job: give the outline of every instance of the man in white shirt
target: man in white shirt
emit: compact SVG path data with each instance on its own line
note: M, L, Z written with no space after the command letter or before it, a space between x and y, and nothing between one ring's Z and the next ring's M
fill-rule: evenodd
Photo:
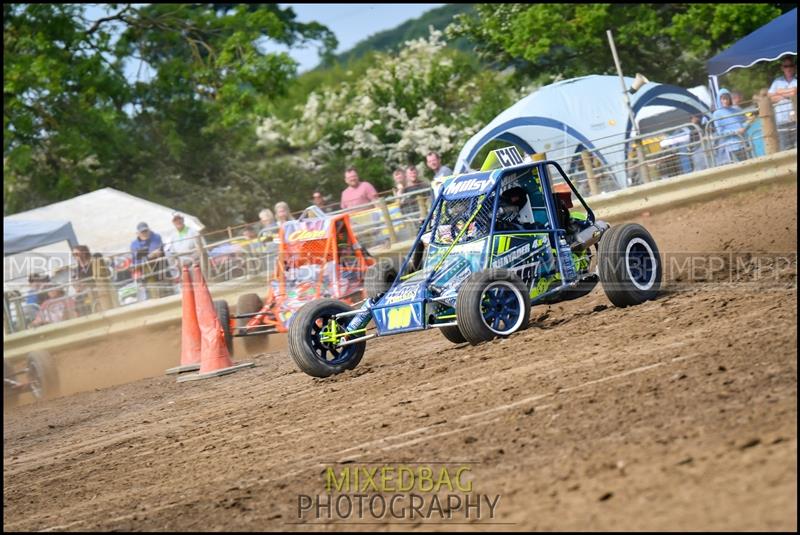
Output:
M189 265L199 260L197 241L198 232L184 223L184 217L181 213L175 212L172 219L175 230L172 234L165 250L169 256L176 256L181 265Z
M782 57L781 64L783 75L776 78L772 83L768 91L774 107L776 124L779 132L781 150L786 150L796 145L796 118L794 114L791 98L797 94L797 82L794 58L789 55Z

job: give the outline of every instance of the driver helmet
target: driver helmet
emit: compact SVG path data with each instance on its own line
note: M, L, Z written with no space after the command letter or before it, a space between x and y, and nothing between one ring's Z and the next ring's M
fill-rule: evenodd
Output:
M525 205L527 201L527 194L525 189L519 186L515 186L504 191L500 197L500 201L497 213L497 218L502 221L510 222L516 220L519 216L519 212Z

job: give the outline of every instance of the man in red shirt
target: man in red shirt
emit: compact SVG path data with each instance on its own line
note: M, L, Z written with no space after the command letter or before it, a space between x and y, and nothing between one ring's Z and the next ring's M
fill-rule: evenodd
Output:
M341 197L341 208L346 209L369 203L377 199L378 195L377 191L369 182L361 181L355 168L350 167L345 170L345 181L349 186L343 190Z

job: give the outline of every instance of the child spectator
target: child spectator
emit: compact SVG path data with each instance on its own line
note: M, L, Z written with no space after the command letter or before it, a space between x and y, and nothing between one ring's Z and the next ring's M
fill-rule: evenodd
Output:
M68 320L76 317L75 307L73 299L64 295L64 289L53 284L46 285L47 293L47 298L40 307L39 311L34 319L31 323L32 326L36 326Z

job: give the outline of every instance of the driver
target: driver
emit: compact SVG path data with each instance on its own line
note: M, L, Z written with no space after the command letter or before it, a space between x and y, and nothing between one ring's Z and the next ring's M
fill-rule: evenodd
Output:
M525 226L519 220L520 212L527 202L527 194L524 188L516 186L505 191L501 194L497 211L496 222L496 226L497 230L524 230Z

